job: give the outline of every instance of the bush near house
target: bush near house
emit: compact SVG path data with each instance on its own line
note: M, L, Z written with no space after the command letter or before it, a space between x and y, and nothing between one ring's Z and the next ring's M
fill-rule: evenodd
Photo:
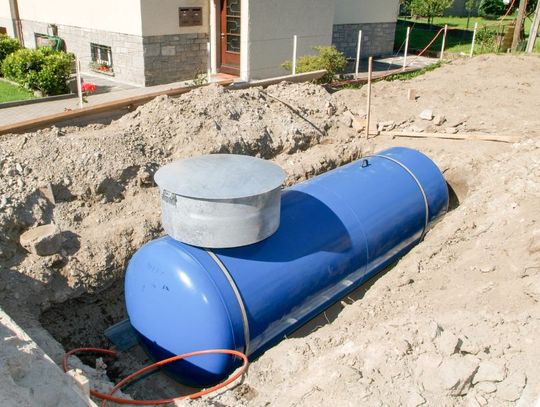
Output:
M4 34L0 34L0 67L6 57L10 54L20 49L21 47L19 41L8 36Z
M66 83L71 73L72 64L74 60L73 55L47 48L40 48L38 49L21 49L7 56L3 62L1 68L2 73L5 77L18 83L25 88L32 90L38 90L47 95L56 95L68 92L68 88Z
M336 46L320 46L314 48L318 53L318 55L303 56L297 59L297 73L305 73L324 69L328 72L316 82L320 83L328 83L332 82L337 74L343 71L347 64L345 56L334 47ZM283 68L289 71L292 69L292 61L285 61L282 65Z
M502 16L505 12L507 7L502 0L481 0L479 8L479 15L486 18L496 18Z

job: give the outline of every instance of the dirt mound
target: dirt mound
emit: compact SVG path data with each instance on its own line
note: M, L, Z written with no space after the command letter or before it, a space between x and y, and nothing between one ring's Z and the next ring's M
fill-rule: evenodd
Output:
M383 135L367 140L362 135L366 90L347 89L331 94L318 85L281 85L232 91L213 85L176 98L160 97L107 126L56 128L0 138L0 304L22 327L30 327L40 336L36 321L43 311L53 306L40 320L64 346L100 345L102 330L122 317L121 282L128 259L142 244L162 234L159 212L159 197L152 177L158 167L175 159L202 153L228 152L260 156L281 164L289 174L288 185L389 146L402 145L420 149L436 161L453 187L453 209L416 248L385 275L344 300L314 323L323 327L308 335L308 328L270 350L252 365L244 383L213 399L190 402L194 404L249 405L395 405L508 405L518 401L529 406L540 392L540 355L534 340L540 325L540 237L538 203L540 199L540 118L536 112L540 94L540 57L489 56L454 62L418 78L402 82L379 82L373 88L373 116L378 128L448 134L476 132L521 136L521 143L511 144L431 139L396 139ZM19 243L20 234L38 225L58 224L63 242L57 254L42 257L25 251ZM425 120L418 116L429 109L437 119ZM418 99L407 100L407 89L415 89ZM150 394L149 387L142 387L138 395Z

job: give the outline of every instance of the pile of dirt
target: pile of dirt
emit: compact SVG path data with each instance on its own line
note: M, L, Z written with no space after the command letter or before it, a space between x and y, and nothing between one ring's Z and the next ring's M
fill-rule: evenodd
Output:
M0 138L0 304L20 325L34 327L41 313L57 303L52 314L41 320L65 346L97 345L101 330L122 316L121 304L108 312L102 300L94 309L88 305L107 289L116 304L123 274L131 254L146 242L162 234L159 213L159 195L152 176L158 167L175 159L203 153L238 153L262 157L279 163L289 173L289 185L383 148L402 145L420 149L436 161L456 192L454 208L416 248L354 301L345 298L332 321L309 335L287 339L255 361L242 385L211 399L189 402L195 405L358 405L400 404L411 405L508 405L518 401L529 405L540 393L540 353L533 340L540 327L540 233L538 205L540 198L540 118L536 112L540 94L540 57L489 56L455 61L421 77L402 82L380 82L373 86L373 120L383 134L368 140L362 137L366 89L348 89L331 94L318 85L300 84L232 91L215 86L204 87L176 99L160 97L109 125L47 129L28 134ZM59 226L62 244L54 255L42 256L30 253L19 244L21 233L51 222ZM432 139L392 139L384 131L397 130L448 134L478 132L520 137L520 143L512 144ZM418 97L408 101L407 90L413 89ZM427 110L434 116L423 120L419 115Z

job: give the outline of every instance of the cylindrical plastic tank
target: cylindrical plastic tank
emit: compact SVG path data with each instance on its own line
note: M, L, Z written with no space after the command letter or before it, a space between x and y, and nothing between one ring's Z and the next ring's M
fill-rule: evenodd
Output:
M447 212L448 204L448 189L440 170L429 158L417 151L405 148L393 148L334 170L282 191L281 225L274 235L259 243L232 249L207 250L181 243L168 236L148 243L135 254L129 264L125 281L125 297L130 322L153 359L160 359L195 350L226 348L242 351L254 358L396 260L420 241L430 225ZM206 386L222 380L236 367L236 362L226 355L204 355L170 365L169 369L180 381L193 386Z

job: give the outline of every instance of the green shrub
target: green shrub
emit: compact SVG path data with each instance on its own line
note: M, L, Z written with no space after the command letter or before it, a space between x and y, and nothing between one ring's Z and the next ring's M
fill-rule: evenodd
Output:
M7 55L8 55L20 49L20 45L19 41L8 36L4 34L0 34L0 66Z
M498 48L497 44L498 34L496 29L484 27L484 28L478 30L476 39L477 49L477 53L490 53L497 52Z
M21 49L7 56L2 65L1 70L5 77L12 80L29 89L34 90L38 90L48 95L56 95L68 92L67 81L71 72L72 63L74 58L72 54L53 50L50 48L40 48L38 49Z
M328 83L332 82L336 74L340 73L347 66L347 61L343 54L336 49L335 46L322 46L313 48L318 52L319 55L303 56L297 59L297 73L305 73L324 69L328 72L316 82L320 83ZM285 61L281 66L288 71L291 71L292 67L292 61Z
M496 18L503 15L506 10L506 6L502 0L481 0L479 8L479 15L486 18Z
M48 95L56 95L70 92L66 82L70 77L72 65L74 59L73 55L63 52L54 51L54 52L44 57L44 62L41 70L38 74L38 89Z
M20 84L25 87L32 90L37 89L37 77L43 63L43 57L41 53L39 53L32 49L20 49L6 57L2 64L2 72L5 77Z

